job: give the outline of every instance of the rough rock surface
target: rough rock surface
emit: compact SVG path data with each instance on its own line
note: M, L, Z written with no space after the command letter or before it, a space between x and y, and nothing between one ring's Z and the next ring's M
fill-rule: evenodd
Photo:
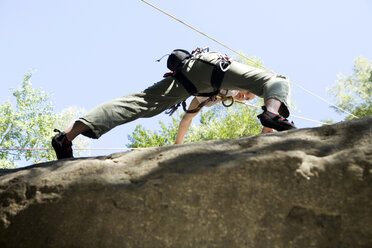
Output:
M105 157L76 159L40 164L17 170L0 170L0 247L90 247L261 247L265 248L312 247L372 247L372 116L362 119L340 123L329 126L248 137L232 140L206 142L137 150L132 152L113 154Z

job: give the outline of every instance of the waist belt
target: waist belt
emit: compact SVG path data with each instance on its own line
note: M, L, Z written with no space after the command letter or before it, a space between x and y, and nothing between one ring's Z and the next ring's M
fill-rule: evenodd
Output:
M220 59L216 65L212 63L198 58L191 58L197 60L209 65L213 66L213 68L211 76L211 80L210 80L213 91L208 93L198 93L197 89L193 83L181 72L181 69L176 71L177 72L172 73L172 77L176 79L187 91L190 95L197 96L209 97L210 98L204 101L205 102L200 103L198 107L192 110L186 110L186 104L185 100L173 106L166 111L167 114L172 115L178 108L182 104L184 111L188 113L195 113L199 111L206 103L213 100L219 94L222 82L224 78L225 73L229 68L231 64L231 60L228 58L221 55L219 57Z
M202 62L211 66L213 66L213 68L210 82L213 89L213 92L207 93L199 93L198 94L197 89L193 83L181 72L181 70L176 71L172 76L185 88L190 95L197 96L213 96L218 94L221 87L222 82L224 78L225 73L229 68L231 64L231 60L228 58L221 55L220 54L220 58L216 65L210 62L197 58L194 59Z

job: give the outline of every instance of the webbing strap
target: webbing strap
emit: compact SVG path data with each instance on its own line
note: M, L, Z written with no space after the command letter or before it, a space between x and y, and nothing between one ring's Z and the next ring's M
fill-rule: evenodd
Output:
M214 90L218 90L219 91L221 87L222 82L224 78L225 72L221 70L221 69L218 63L217 65L214 66L213 69L211 77L211 84Z
M213 66L213 70L211 76L211 84L213 88L215 91L219 91L221 87L222 82L224 78L225 73L228 69L230 66L231 62L232 61L227 58L228 57L220 56L219 61L215 64L212 63L199 58L195 58L195 60L202 62L211 66Z
M197 93L197 88L195 86L182 72L178 71L173 74L173 76L187 91L190 95L196 95Z
M214 91L209 93L199 93L198 94L197 89L193 83L180 71L175 72L172 76L180 83L184 86L183 87L187 90L190 95L199 96L212 96L218 94L221 87L222 82L224 78L224 75L226 70L222 70L220 63L225 63L225 61L221 61L221 60L216 64L197 58L195 60L202 62L211 66L213 66L213 68L210 81Z
M205 97L214 96L218 94L219 92L219 87L214 87L212 81L211 83L214 90L213 92L203 93L199 93L198 94L197 89L195 86L182 72L178 71L172 75L188 92L190 95L197 96L201 96ZM223 79L223 75L222 74L222 79L219 81L215 81L218 83L213 83L220 86ZM217 73L212 73L212 77L217 77L220 75L214 75Z
M207 99L201 102L195 109L187 110L186 107L186 103L184 100L182 103L183 108L186 113L196 113L200 111L205 105L212 101L216 101L217 99L218 98L214 95L215 96L211 96Z
M186 110L186 102L184 101L173 106L166 111L167 114L172 115L177 109L180 105L182 103L183 108L186 113L195 113L199 111L205 105L212 100L212 98L219 94L224 75L230 63L228 61L224 61L223 58L216 64L211 63L198 58L196 60L200 61L214 67L213 68L211 78L211 85L213 89L213 92L205 93L198 93L197 89L193 83L180 71L175 71L177 72L171 74L173 78L175 78L187 91L190 95L197 96L209 97L208 99L199 104L199 106L194 109L190 110ZM225 65L225 69L221 68Z

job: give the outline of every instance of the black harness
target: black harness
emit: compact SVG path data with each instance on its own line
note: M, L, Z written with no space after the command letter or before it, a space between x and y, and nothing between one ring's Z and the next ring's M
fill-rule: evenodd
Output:
M169 56L167 62L167 67L172 71L164 76L171 76L179 82L187 91L190 95L195 96L209 97L208 99L200 103L198 107L192 110L186 110L186 100L183 101L169 108L166 112L167 114L172 115L178 108L182 104L183 108L186 113L195 113L199 111L204 106L209 102L216 100L216 96L219 94L222 82L224 78L225 73L229 68L231 64L231 60L226 56L220 55L220 60L215 64L206 61L199 58L195 58L195 55L202 53L210 50L207 48L204 49L198 48L192 52L192 54L185 50L179 49L174 50ZM213 69L210 80L213 91L208 93L198 93L197 89L193 83L182 73L182 68L188 59L194 59L209 65L213 67Z

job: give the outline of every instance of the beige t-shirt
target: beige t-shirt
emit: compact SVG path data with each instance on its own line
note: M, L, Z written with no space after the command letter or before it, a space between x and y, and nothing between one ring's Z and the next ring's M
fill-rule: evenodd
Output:
M223 89L219 91L222 95L234 97L240 92L237 90L225 90ZM222 101L219 99L214 100L216 101L211 101L206 104L205 107L210 107ZM197 101L200 103L208 99L210 97L204 97L196 96Z

